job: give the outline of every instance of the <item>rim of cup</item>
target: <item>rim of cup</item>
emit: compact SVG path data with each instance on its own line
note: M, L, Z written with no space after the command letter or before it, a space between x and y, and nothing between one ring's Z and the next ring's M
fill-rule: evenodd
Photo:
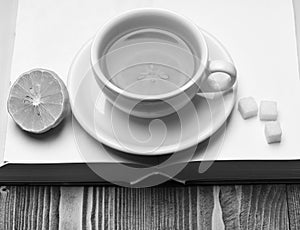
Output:
M205 39L202 33L196 24L192 21L184 16L169 10L156 8L141 8L137 9L129 10L113 18L108 21L101 27L97 31L92 43L90 59L93 71L97 78L103 83L105 87L112 91L130 99L145 101L152 101L168 99L174 97L187 90L191 87L198 83L199 79L204 73L208 60L208 50ZM178 89L171 91L167 93L151 95L143 95L129 92L119 87L114 84L104 75L98 62L104 56L99 57L98 53L100 48L101 43L106 33L116 26L121 22L137 16L143 16L146 14L151 14L153 15L158 14L163 15L176 22L176 20L181 22L193 35L199 46L201 55L199 65L197 70L195 74L182 86ZM108 43L104 45L107 47Z

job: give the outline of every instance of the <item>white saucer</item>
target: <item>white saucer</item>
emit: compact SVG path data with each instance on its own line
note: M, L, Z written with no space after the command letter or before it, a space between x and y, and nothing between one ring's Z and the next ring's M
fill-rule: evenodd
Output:
M111 106L102 93L94 78L90 65L90 51L91 41L88 41L80 50L76 56L69 71L68 82L68 87L72 111L75 117L84 129L93 137L100 142L118 150L134 154L149 156L167 154L186 149L195 145L206 139L219 129L229 116L235 104L237 87L222 97L208 100L196 95L195 100L178 113L165 117L160 120L145 119L130 117L126 114ZM209 49L209 60L221 59L232 62L231 57L222 45L213 37L206 32L204 32Z

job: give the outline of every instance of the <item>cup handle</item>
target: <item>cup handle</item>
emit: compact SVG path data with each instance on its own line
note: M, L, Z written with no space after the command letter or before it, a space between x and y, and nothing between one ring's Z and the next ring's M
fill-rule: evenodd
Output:
M203 88L201 83L201 88L199 92L197 93L198 95L209 99L213 99L216 97L221 96L230 91L235 87L237 80L237 72L235 66L231 63L226 61L220 60L212 60L214 61L209 61L207 69L207 72L206 77L203 82ZM213 89L208 83L208 79L210 75L219 72L224 73L230 76L230 81L228 85L225 89L219 90Z

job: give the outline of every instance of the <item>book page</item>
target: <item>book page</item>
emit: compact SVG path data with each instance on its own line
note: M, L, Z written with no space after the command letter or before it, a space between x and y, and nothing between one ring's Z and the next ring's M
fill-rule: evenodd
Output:
M0 51L1 49L0 56L0 67L1 65L0 72L1 79L0 90L0 165L4 162L4 157L6 130L7 117L6 114L7 113L6 106L6 100L9 86L11 65L12 59L14 39L14 35L17 13L17 0L13 0L9 1L0 1Z
M39 67L53 70L66 82L70 65L74 57L83 44L93 36L98 28L110 18L126 10L141 7L159 7L175 11L189 17L201 27L219 39L230 53L238 71L239 84L238 89L238 98L246 96L253 96L258 103L262 100L273 100L278 102L279 118L283 132L282 142L278 144L268 145L264 136L264 123L257 118L243 120L235 107L227 126L224 138L216 136L213 143L207 150L203 144L198 149L194 160L277 160L300 159L298 139L298 129L300 125L300 89L293 8L292 1L274 0L249 0L245 1L233 0L192 0L187 2L170 0L136 1L123 0L101 1L93 0L83 1L77 0L69 1L47 0L42 1L34 0L19 1L14 52L10 81L14 82L19 75L28 70ZM5 152L5 161L12 162L58 163L63 162L142 162L146 160L118 152L111 154L103 154L101 144L96 141L82 130L78 124L72 123L71 115L58 127L42 138L38 138L21 131L8 116ZM84 159L78 149L74 134L74 127L81 131L81 140L91 146ZM185 161L184 154L181 160Z

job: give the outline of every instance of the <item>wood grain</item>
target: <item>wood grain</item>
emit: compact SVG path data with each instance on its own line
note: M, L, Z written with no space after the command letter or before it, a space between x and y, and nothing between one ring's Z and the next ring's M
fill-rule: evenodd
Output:
M82 213L83 219L82 225L84 229L113 229L190 229L211 229L211 218L213 206L212 187L186 187L174 188L170 187L160 188L130 189L126 188L106 187L90 187L83 190L84 209Z
M286 192L286 185L246 185L242 186L224 186L220 187L220 201L222 209L224 223L226 229L271 229L269 230L278 229L289 229L289 222Z
M294 184L292 185L287 185L287 190L288 204L290 223L290 228L291 230L295 230L300 229L300 185L298 184Z
M213 187L180 187L176 188L170 187L137 189L133 189L116 187L59 187L37 186L13 186L9 187L1 187L0 198L0 229L211 229L211 221L213 206Z
M224 186L216 187L208 186L174 187L162 187L138 189L133 189L117 187L65 187L43 186L18 186L0 187L0 229L106 229L240 229L290 229L300 229L300 185L244 185L242 186ZM223 221L221 225L217 224L217 220Z

